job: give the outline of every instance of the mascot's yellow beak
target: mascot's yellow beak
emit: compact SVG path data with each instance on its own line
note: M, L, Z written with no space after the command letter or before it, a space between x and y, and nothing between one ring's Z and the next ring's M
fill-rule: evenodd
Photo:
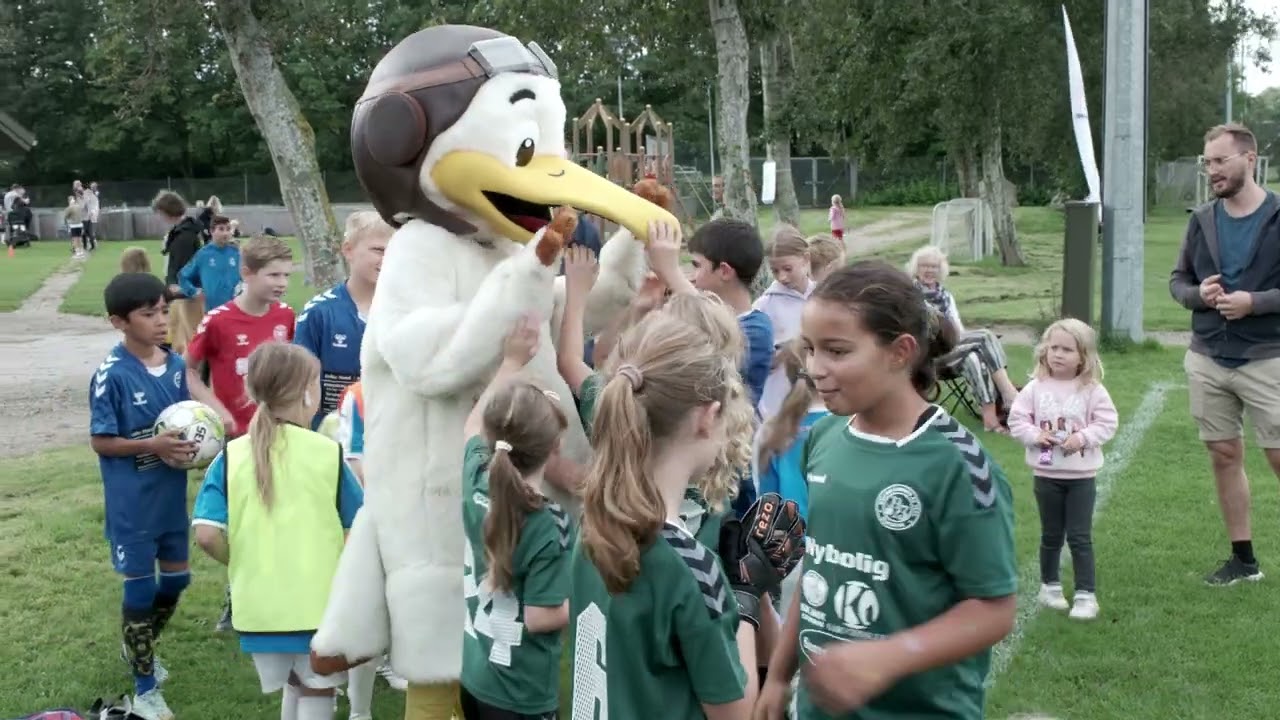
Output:
M541 227L549 223L554 208L567 205L612 221L626 228L639 240L647 241L649 222L656 221L679 225L677 219L666 210L566 159L549 155L535 156L522 166L513 167L486 153L474 151L453 151L441 158L430 171L432 179L449 200L474 212L500 234L520 243L527 243Z

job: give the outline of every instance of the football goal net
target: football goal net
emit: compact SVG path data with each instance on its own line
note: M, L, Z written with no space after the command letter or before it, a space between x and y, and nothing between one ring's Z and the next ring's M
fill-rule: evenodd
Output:
M990 210L985 201L977 198L957 198L935 205L932 215L931 244L942 249L952 259L978 261L995 253L994 228Z

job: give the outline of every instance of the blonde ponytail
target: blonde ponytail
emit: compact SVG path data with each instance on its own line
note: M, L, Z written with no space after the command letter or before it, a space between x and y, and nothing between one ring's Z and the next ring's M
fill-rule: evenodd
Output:
M526 516L543 505L543 498L524 478L544 467L557 447L568 421L560 405L543 390L526 381L513 381L497 391L483 411L482 422L492 453L488 471L490 505L483 524L483 538L488 578L491 588L496 591L510 590L513 583L513 559Z
M257 347L249 356L245 382L246 395L258 406L249 425L248 435L253 454L256 482L261 500L268 509L272 507L274 496L272 460L281 451L276 446L282 424L279 414L302 405L310 387L315 383L320 371L318 360L304 347L272 340Z
M673 439L681 430L684 419L693 408L713 402L726 403L736 375L730 363L714 348L704 331L663 313L653 313L626 332L619 340L612 361L617 365L602 388L597 402L593 433L594 455L587 476L584 496L581 541L586 554L612 593L625 592L639 574L641 553L657 536L668 513L649 464L658 444Z
M256 482L261 500L264 506L270 509L274 499L271 461L272 451L278 433L279 423L273 416L268 408L260 407L250 421L249 430L250 444L252 448Z

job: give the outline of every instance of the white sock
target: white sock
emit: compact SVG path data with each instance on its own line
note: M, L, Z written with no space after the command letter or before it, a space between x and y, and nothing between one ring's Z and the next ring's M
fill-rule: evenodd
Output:
M299 690L294 686L286 684L282 692L281 711L281 720L298 720L298 704L301 696Z
M333 720L336 707L335 696L302 696L298 699L297 708L297 720Z
M348 684L347 691L351 717L370 717L376 675L376 661L370 661L348 670Z

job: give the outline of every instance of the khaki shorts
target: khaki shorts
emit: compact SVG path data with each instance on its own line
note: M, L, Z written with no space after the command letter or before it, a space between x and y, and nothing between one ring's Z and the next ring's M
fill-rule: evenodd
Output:
M1200 440L1210 442L1243 438L1243 420L1246 412L1254 427L1259 447L1270 449L1280 448L1280 358L1251 361L1236 369L1223 367L1210 358L1189 350L1183 359L1188 382L1191 414L1197 423Z
M184 353L186 348L202 320L205 311L203 296L188 299L176 299L171 302L169 308L169 342L174 351L179 354Z

